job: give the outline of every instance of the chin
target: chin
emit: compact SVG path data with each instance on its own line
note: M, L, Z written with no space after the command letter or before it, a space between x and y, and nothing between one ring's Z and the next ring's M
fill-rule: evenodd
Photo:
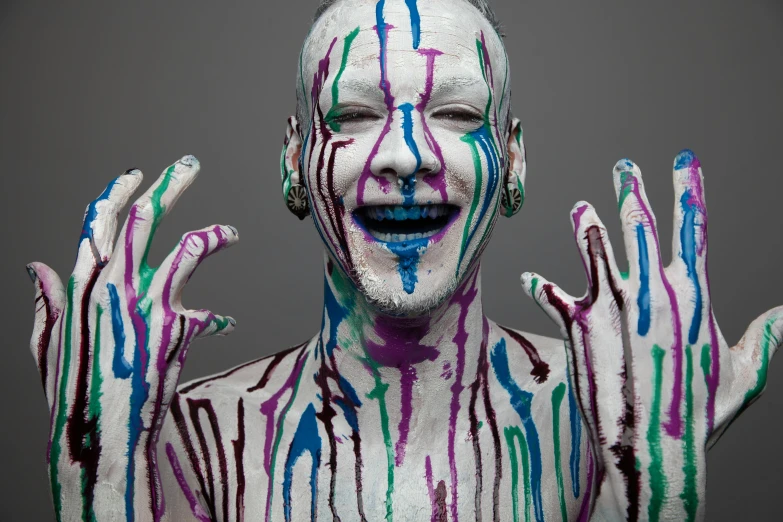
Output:
M396 282L390 283L388 277L379 277L370 270L357 272L359 289L365 297L369 305L383 314L400 317L416 317L428 315L439 307L451 297L457 287L457 281L452 277L449 281L436 284L432 281L420 279L415 290L411 293L406 292L403 287L399 275L395 275Z

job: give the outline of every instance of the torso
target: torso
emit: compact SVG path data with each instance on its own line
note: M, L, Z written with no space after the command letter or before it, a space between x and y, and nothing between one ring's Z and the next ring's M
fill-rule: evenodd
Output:
M412 388L412 418L404 431L401 408L385 404L383 389L388 383L378 382L370 396L352 396L349 383L333 377L315 350L316 341L236 368L225 373L182 386L168 414L157 452L169 510L188 509L207 520L366 520L431 521L486 520L578 520L590 497L594 475L584 429L574 396L569 389L563 341L509 331L491 323L487 346L479 360L478 371L470 375L451 367L443 370L441 390L450 408L439 416L449 421L436 426L428 421L439 412L423 413L428 400ZM171 470L181 468L180 478Z

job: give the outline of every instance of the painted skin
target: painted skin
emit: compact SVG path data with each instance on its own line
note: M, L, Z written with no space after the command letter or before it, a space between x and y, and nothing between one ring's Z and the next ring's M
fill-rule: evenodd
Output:
M325 243L323 320L320 332L302 345L206 379L176 387L187 350L194 337L231 332L234 321L202 310L184 310L178 300L183 286L203 258L237 241L236 230L220 225L188 234L158 269L145 261L156 227L197 174L200 164L190 155L175 163L132 207L115 249L113 242L119 212L142 181L135 169L116 179L86 211L75 269L65 288L52 270L38 262L29 266L37 287L35 324L31 345L51 408L49 460L56 513L60 520L515 520L704 519L705 450L764 388L767 364L781 340L780 308L759 317L736 347L727 348L711 312L706 264L706 213L699 161L686 150L675 159L675 260L664 270L660 259L657 234L637 166L622 160L615 169L615 183L630 266L627 275L618 271L603 227L589 204L578 203L571 216L588 278L587 296L577 301L537 275L523 274L523 287L561 327L565 343L500 327L482 314L479 260L497 216L501 190L524 183L524 153L518 121L508 119L507 63L501 41L478 12L460 0L343 1L330 9L312 30L302 54L302 89L307 93L309 122L290 121L282 157L283 187L306 182L315 224ZM379 241L355 215L362 205L406 205L446 203L455 206L448 226L426 240Z

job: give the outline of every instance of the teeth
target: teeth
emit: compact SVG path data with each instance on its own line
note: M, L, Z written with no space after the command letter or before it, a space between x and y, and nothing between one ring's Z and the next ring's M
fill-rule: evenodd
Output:
M439 230L434 230L426 233L404 234L383 233L375 231L370 231L373 236L380 241L389 242L394 242L411 241L417 239L425 239L434 236Z

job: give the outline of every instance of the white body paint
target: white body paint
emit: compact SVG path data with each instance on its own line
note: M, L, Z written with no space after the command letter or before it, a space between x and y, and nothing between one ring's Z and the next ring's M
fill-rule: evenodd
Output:
M203 310L183 310L178 296L202 258L237 241L236 230L221 225L188 234L159 268L149 267L145 257L158 224L198 173L199 163L190 155L177 162L135 203L115 245L118 214L142 181L138 170L121 175L87 210L75 269L66 286L46 264L29 265L37 290L32 346L51 411L49 470L59 520L507 520L696 520L704 518L705 454L729 423L763 390L768 362L783 338L783 310L775 309L756 320L737 346L729 349L712 316L706 267L706 212L700 162L687 150L675 159L675 260L663 269L653 214L645 198L639 168L627 161L619 162L614 174L630 269L626 277L618 271L605 230L590 205L578 203L571 217L588 278L588 293L579 301L534 274L523 274L523 287L561 327L564 342L505 329L485 318L481 304L480 258L499 213L514 213L500 204L502 191L523 190L525 165L520 123L510 115L507 61L501 39L479 12L462 0L344 0L331 7L314 26L304 48L300 70L304 121L290 120L281 161L284 193L294 185L306 188L313 220L326 245L323 328L304 345L191 384L177 386L187 350L194 337L231 331L234 321Z

